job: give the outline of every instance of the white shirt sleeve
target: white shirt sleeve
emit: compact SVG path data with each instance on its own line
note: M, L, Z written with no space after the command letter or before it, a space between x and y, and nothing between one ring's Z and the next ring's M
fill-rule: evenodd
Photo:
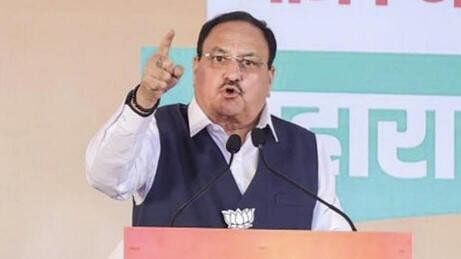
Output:
M153 182L160 154L160 137L156 121L154 116L142 117L135 113L131 108L126 105L122 105L119 109L99 132L93 137L88 146L86 153L86 176L90 185L108 195L109 197L120 200L125 200L129 199L133 196L137 204L141 204L148 192Z
M335 176L332 170L331 163L332 163L330 158L325 151L324 146L318 135L316 136L318 156L318 196L329 203L342 210L339 200L336 195ZM352 229L343 217L334 211L317 201L313 213L312 230L337 230L348 231Z

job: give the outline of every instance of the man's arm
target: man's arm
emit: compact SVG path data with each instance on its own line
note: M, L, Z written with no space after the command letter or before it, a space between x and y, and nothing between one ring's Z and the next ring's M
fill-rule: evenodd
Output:
M145 67L141 83L129 95L126 102L119 110L91 141L86 151L86 173L88 181L92 186L115 199L128 199L133 195L138 204L142 202L149 191L154 179L160 152L160 137L156 121L153 115L156 106L162 94L175 85L183 73L182 66L175 65L168 56L170 46L174 37L174 31L170 31L163 38L156 53L149 59Z
M142 117L137 114L127 105L123 105L89 143L86 153L86 174L88 182L95 188L110 196L111 198L123 200L129 199L133 194L137 202L141 202L149 190L155 175L158 160L160 153L160 138L154 116Z
M322 141L316 135L318 158L318 196L333 205L342 210L339 200L336 194L335 177L334 172L332 172L331 161L325 150ZM348 223L343 217L319 202L317 202L314 209L313 215L312 230L337 230L350 231L351 229Z

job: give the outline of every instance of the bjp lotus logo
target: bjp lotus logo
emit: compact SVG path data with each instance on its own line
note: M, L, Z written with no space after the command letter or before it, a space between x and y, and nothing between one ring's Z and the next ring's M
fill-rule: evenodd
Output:
M253 225L254 216L255 208L251 208L251 209L246 208L242 210L238 209L234 210L225 210L221 211L224 217L224 219L228 227L228 228L245 229L251 228Z

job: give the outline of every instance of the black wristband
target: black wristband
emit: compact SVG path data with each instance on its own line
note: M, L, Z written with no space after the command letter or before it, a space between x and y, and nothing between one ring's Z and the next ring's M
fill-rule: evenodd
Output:
M157 101L153 107L148 109L144 108L137 103L136 100L136 95L137 91L140 86L141 85L137 85L136 87L129 92L125 101L125 104L129 106L134 112L143 117L147 117L149 116L155 111L159 104L160 100Z

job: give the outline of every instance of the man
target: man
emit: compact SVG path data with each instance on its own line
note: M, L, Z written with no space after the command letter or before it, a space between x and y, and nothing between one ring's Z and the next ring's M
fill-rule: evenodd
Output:
M141 83L128 96L125 104L91 142L87 151L87 177L90 184L115 199L134 199L133 225L167 226L172 223L176 226L226 227L225 212L235 213L242 220L231 226L239 227L331 230L349 230L348 226L344 219L271 171L262 161L249 136L254 127L264 129L265 144L262 152L271 166L302 186L312 191L327 201L339 207L339 202L336 197L334 176L329 170L329 160L314 134L305 129L270 115L266 100L269 95L275 71L273 64L276 51L276 39L265 23L244 12L230 12L214 18L203 25L197 43L197 56L193 59L194 97L189 105L176 104L157 108L161 95L176 84L183 72L183 68L170 60L168 54L174 35L173 31L168 32L161 42L158 50L150 59L146 65ZM235 156L229 172L211 185L205 193L177 215L178 208L212 180L229 161L230 155L225 148L226 142L231 134L237 134L244 142Z

